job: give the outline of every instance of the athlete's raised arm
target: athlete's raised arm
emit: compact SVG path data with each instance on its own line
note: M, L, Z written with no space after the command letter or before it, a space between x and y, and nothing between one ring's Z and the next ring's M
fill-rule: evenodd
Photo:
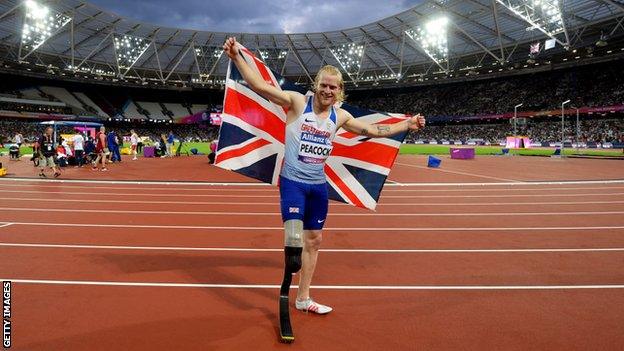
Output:
M343 128L348 131L357 134L372 137L388 137L403 132L411 130L418 130L425 127L425 118L419 114L416 115L409 118L404 121L392 124L372 124L366 123L355 118L349 113L343 110L342 109L344 121L342 125Z
M304 100L304 96L296 92L286 91L281 90L269 84L246 63L239 51L240 48L235 38L232 37L227 39L223 46L224 51L236 66L244 79L250 87L254 91L262 96L279 105L286 108L290 108L293 104L293 99L299 99Z

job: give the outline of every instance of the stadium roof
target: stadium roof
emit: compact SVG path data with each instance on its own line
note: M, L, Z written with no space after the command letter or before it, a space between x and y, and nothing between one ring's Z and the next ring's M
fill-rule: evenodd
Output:
M83 74L96 79L129 80L162 84L222 84L227 68L227 57L221 54L221 47L227 36L235 36L247 47L263 57L273 69L289 79L302 84L308 84L322 65L332 64L343 68L350 84L374 85L385 82L409 82L436 73L446 74L488 65L505 65L526 60L532 43L540 42L543 50L544 40L552 38L558 43L553 51L585 46L603 35L605 39L624 33L624 3L620 0L447 0L428 0L408 10L378 21L354 28L316 33L275 34L233 33L202 31L163 27L126 18L79 0L36 1L0 0L0 54L4 62L18 62L47 68L49 74ZM549 28L557 24L557 18L562 18L559 28ZM432 21L441 26L429 28Z

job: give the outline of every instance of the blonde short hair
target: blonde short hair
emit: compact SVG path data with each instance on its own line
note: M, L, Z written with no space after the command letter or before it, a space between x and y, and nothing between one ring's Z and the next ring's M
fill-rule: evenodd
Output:
M323 73L336 76L338 77L340 90L336 95L336 102L343 102L345 99L344 86L344 82L342 74L339 69L334 66L330 65L324 65L318 72L315 78L314 83L314 91L317 92L320 84L321 77Z

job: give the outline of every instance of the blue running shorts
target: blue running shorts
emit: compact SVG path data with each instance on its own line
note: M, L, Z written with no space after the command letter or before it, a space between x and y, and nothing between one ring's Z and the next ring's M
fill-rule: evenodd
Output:
M288 220L297 219L303 220L304 230L319 230L323 228L328 212L328 200L327 183L317 184L309 184L291 180L284 177L280 177L280 199L282 218L284 222Z

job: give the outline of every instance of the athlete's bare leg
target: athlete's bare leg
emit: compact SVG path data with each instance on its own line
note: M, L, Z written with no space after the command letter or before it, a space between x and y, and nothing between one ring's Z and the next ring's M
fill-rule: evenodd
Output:
M302 300L309 298L309 291L312 279L315 269L319 251L322 240L322 230L304 230L304 244L302 254L302 266L300 276L299 288L298 290L297 299Z

